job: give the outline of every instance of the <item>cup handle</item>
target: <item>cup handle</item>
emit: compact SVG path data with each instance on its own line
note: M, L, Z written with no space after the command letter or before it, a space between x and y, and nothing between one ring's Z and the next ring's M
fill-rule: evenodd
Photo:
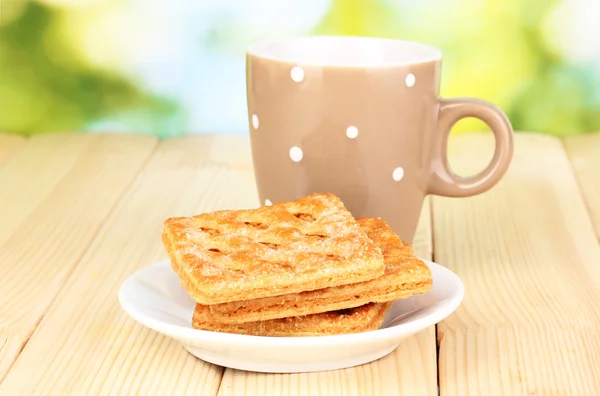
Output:
M432 163L432 176L428 190L429 194L453 197L463 197L476 195L484 192L491 188L501 179L508 169L513 153L513 133L511 125L505 114L498 108L492 104L478 99L470 98L456 98L452 99L440 99L439 103L437 132L433 144ZM458 176L451 171L448 163L447 146L449 134L454 124L464 117L471 117L478 118L489 126L494 134L496 143L494 155L491 161L485 169L477 175L465 178Z

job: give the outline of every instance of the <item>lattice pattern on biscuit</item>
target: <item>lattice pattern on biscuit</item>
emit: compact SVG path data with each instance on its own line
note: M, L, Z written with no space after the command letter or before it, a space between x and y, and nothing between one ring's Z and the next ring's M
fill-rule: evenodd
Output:
M382 250L385 264L385 272L383 276L369 281L315 290L257 299L210 305L196 305L196 314L197 320L226 323L238 323L312 314L346 308L356 307L371 302L383 302L405 298L428 291L432 284L431 272L425 263L415 256L410 245L402 241L384 220L376 218L358 218L357 222L373 243Z
M301 199L252 210L238 210L222 211L185 218L174 218L166 220L164 240L175 270L181 276L183 285L194 291L196 295L188 290L193 297L211 296L209 304L222 300L230 301L234 294L239 300L286 293L291 286L292 292L338 284L354 283L359 278L373 279L383 273L383 257L380 250L372 244L350 213L338 198L330 194L314 194ZM294 287L304 285L302 289ZM244 296L245 291L251 295Z

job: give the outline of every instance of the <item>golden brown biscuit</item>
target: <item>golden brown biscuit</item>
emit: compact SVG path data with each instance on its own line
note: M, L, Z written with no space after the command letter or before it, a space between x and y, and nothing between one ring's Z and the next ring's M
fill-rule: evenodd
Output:
M427 265L415 256L410 245L403 243L384 220L369 218L361 218L357 220L368 236L382 250L386 267L384 276L364 282L298 293L289 294L252 300L238 301L210 306L198 304L195 309L195 318L208 322L239 323L313 314L356 307L372 302L383 302L407 298L415 294L422 294L432 288L432 275Z
M197 329L222 332L262 336L321 336L363 332L379 329L393 302L385 303L373 303L347 310L328 312L311 315L254 322L228 324L212 322L206 322L195 314L192 321L192 326Z
M166 219L162 240L171 260L171 264L185 290L197 302L203 304L213 304L267 297L365 281L381 276L384 271L383 257L380 249L372 243L338 197L331 194L313 194L300 199L251 210L227 210L187 217Z

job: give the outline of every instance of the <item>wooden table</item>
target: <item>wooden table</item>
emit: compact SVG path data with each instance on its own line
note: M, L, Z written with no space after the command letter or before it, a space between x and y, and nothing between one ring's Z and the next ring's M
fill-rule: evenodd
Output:
M236 136L198 136L158 141L152 137L117 134L57 134L32 137L0 136L0 395L307 395L436 395L439 387L442 395L600 395L600 133L562 140L544 135L522 133L517 135L514 161L504 180L488 193L468 199L429 198L426 203L415 244L418 254L447 266L462 278L467 290L464 303L452 317L404 342L395 352L377 362L345 370L312 374L268 375L225 369L197 360L176 343L132 321L119 307L116 294L121 282L139 268L166 257L158 238L164 218L224 208L257 207L248 138ZM453 136L450 151L453 167L463 175L482 169L494 145L488 133Z

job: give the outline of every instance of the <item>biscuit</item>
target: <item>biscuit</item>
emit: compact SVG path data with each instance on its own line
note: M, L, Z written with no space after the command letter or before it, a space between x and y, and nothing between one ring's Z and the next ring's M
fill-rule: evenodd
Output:
M346 310L327 312L311 315L253 322L228 324L206 321L194 315L191 325L196 329L221 332L261 336L293 337L308 336L319 336L355 333L376 330L381 327L386 314L392 305L392 301L384 303L372 303Z
M432 286L432 274L426 264L415 256L410 245L403 242L383 219L359 218L358 223L375 245L380 247L384 255L385 271L383 276L370 281L298 293L289 294L252 300L238 301L210 306L198 304L195 309L195 317L207 322L236 323L251 322L312 314L356 307L372 302L383 302L407 298L413 295L427 292Z
M165 221L162 241L170 258L172 267L184 289L198 303L207 305L268 297L360 282L374 279L382 275L385 267L381 250L374 245L337 196L318 193L296 200L250 210L226 210L189 217L170 218Z

